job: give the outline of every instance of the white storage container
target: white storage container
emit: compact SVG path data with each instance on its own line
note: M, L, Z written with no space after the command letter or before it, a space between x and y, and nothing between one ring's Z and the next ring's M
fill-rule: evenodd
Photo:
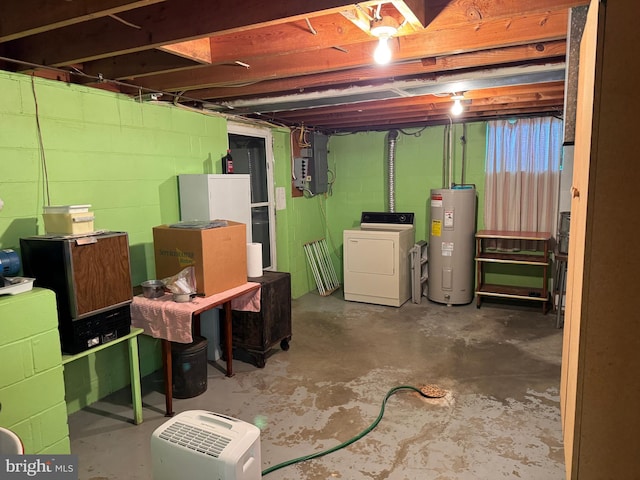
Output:
M44 213L43 216L46 234L65 234L63 235L90 233L94 232L94 215L90 212L82 212L78 213Z

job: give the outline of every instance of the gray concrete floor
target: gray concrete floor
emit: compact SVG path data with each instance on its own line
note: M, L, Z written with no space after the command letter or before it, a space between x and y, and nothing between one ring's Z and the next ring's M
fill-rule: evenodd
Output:
M235 377L225 378L220 365L209 365L207 392L193 399L174 399L175 412L201 408L261 425L262 469L293 458L330 448L359 434L377 418L385 394L395 386L435 384L448 391L444 399L424 399L410 391L399 391L388 400L384 417L373 432L344 449L318 459L279 469L265 477L271 480L326 479L378 480L433 479L504 479L551 480L564 478L564 469L559 400L562 331L555 328L555 316L533 308L484 303L479 310L474 304L449 307L422 300L421 305L407 303L400 308L345 302L340 291L327 298L313 293L293 301L293 337L288 351L277 350L262 369L234 360ZM151 479L150 437L153 431L165 422L162 377L156 373L143 379L144 423L132 425L129 391L125 389L69 417L72 453L79 454L80 480Z

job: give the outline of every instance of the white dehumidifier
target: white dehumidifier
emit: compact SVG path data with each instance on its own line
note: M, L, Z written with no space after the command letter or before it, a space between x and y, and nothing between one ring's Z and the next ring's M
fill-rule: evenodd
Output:
M153 433L151 439L151 454L154 480L259 480L261 476L260 430L253 425L234 418L202 410L193 410L180 413L157 428Z

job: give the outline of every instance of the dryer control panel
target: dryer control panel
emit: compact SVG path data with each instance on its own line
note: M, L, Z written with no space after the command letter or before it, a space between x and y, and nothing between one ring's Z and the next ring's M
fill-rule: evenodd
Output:
M393 224L414 225L414 213L378 212L362 212L361 217L361 224L381 223L386 224Z

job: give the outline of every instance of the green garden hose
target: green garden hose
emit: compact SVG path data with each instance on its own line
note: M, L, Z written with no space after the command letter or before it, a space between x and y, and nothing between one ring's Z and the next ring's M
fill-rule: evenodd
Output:
M364 437L374 429L383 418L386 403L392 395L401 390L412 390L427 398L431 398L430 396L420 389L407 385L403 385L401 386L397 386L388 391L383 400L379 414L373 423L359 434L352 438L338 445L322 451L286 461L265 469L262 473L263 477L272 472L291 465L321 457L339 450L350 445Z

